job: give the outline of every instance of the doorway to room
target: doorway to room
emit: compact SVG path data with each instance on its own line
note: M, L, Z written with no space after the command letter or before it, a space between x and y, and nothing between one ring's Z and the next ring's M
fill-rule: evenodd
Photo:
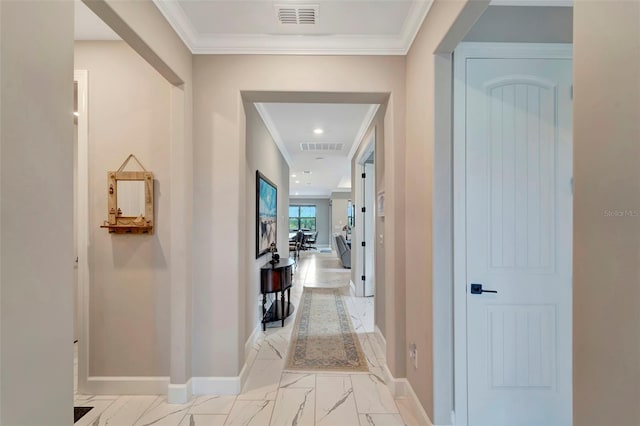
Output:
M384 119L384 111L379 111L380 104L371 103L372 97L355 94L334 94L330 100L310 93L290 93L277 96L252 93L244 96L246 123L248 170L253 173L257 170L274 177L278 184L279 211L290 213L283 224L288 228L278 232L279 252L283 252L281 238L289 236L287 247L295 247L297 231L304 233L302 248L295 258L306 266L294 274L299 282L308 287L334 286L338 284L330 281L340 275L348 298L349 309L366 310L366 331L375 332L375 306L379 302L372 299L360 302L356 299L376 294L375 271L376 267L374 202L376 167L375 156L376 134ZM279 179L280 169L272 167L272 154L264 150L264 139L268 134L280 152L289 169L286 183ZM328 255L337 261L334 266L324 267L327 283L315 282L325 280L301 275L316 272L329 261ZM279 199L282 189L289 193L286 200ZM260 123L254 123L254 109L259 114ZM365 234L370 241L368 247L362 245ZM261 139L259 144L254 144L253 138ZM365 170L368 177L363 180L362 175ZM355 325L360 333L362 324ZM361 103L359 96L367 100ZM257 265L264 260L255 260ZM265 98L270 102L259 102Z

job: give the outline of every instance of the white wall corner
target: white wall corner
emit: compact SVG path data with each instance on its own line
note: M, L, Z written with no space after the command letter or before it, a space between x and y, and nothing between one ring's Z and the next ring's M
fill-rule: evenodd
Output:
M192 383L191 379L184 384L169 384L167 392L167 402L170 404L184 404L188 403L191 399L193 394L192 391Z

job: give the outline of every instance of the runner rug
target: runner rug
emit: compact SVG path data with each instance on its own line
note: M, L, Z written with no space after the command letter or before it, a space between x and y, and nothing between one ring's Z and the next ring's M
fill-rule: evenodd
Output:
M364 372L368 371L367 363L359 340L352 326L348 312L338 290L333 289L319 288L305 288L292 333L286 366L290 370L310 370L353 371Z

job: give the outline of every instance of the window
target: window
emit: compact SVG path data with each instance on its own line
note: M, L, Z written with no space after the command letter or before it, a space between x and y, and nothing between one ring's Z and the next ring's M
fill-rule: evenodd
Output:
M289 232L297 231L299 229L307 229L312 231L316 231L316 205L289 205Z

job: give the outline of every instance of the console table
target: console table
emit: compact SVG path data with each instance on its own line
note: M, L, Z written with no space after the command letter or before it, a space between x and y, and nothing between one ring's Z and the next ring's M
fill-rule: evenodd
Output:
M261 283L261 292L263 296L262 305L263 320L262 318L263 331L266 330L266 323L281 320L284 327L284 320L293 313L294 307L290 302L290 291L292 284L292 274L295 263L293 259L288 258L279 261L278 263L272 264L268 262L262 266L260 271ZM266 307L267 293L276 293L274 301L267 311ZM276 295L280 292L280 302ZM286 292L286 301L285 298L285 290Z

